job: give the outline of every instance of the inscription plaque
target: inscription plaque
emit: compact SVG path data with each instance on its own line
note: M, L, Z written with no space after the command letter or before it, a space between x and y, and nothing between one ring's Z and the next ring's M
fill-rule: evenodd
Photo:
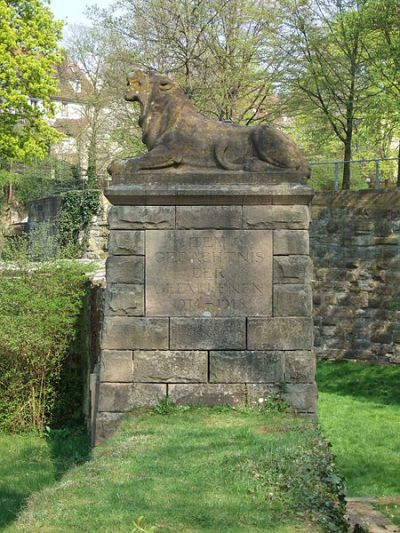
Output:
M146 316L272 316L272 231L266 230L147 230L146 238Z

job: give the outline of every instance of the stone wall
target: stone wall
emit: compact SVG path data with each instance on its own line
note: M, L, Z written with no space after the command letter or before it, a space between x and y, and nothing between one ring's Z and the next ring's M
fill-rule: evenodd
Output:
M400 191L385 192L359 191L338 193L316 194L312 204L312 222L310 230L311 255L314 262L314 297L315 349L318 357L326 359L354 359L373 362L390 363L400 363Z
M109 214L110 231L106 272L107 282L99 369L96 426L96 443L111 433L124 413L136 407L152 405L167 397L176 404L261 404L274 395L282 395L298 412L313 415L316 409L315 358L312 349L312 300L311 287L312 267L309 255L309 204L313 191L299 184L271 184L273 177L251 182L252 176L244 176L243 183L221 184L218 188L218 179L230 179L224 176L210 176L209 187L202 175L198 181L180 176L173 183L170 175L157 183L152 175L131 186L117 186L108 192L109 199L115 203Z
M27 230L29 235L36 230L44 229L43 233L36 234L36 238L44 239L44 245L49 247L50 241L45 237L57 237L57 223L61 210L63 201L62 196L50 196L30 201L28 208L28 225ZM108 237L108 213L110 204L102 193L100 196L100 209L98 214L93 217L89 231L86 249L82 255L83 259L100 260L105 259L106 255L105 251Z

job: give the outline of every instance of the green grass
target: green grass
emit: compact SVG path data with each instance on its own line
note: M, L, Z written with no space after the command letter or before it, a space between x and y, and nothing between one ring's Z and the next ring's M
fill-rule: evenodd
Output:
M339 471L345 478L348 496L389 496L400 495L400 367L369 365L352 362L318 363L317 381L319 388L319 419L323 433L331 443L336 456Z
M400 527L400 505L396 504L387 504L383 505L374 505L375 508L387 516L393 524Z
M33 495L17 522L10 524L6 531L53 532L75 531L128 532L139 531L135 523L142 515L144 527L173 532L267 532L276 533L334 531L344 531L337 495L340 483L333 471L329 449L311 422L287 414L246 409L237 411L227 408L211 409L189 408L170 411L167 415L142 410L129 417L115 437L96 449L90 461L71 470L57 483Z
M54 431L46 439L37 433L19 435L11 434L0 434L0 531L16 519L17 515L29 496L45 487L52 485L74 464L82 462L89 452L89 443L86 436L62 431Z

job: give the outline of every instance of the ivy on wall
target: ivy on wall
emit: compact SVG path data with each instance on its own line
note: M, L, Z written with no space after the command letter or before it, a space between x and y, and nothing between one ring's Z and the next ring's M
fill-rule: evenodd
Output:
M79 190L77 191L70 191L63 194L63 201L57 224L57 236L59 247L68 252L67 255L73 257L79 255L86 248L92 218L98 214L100 207L100 192L97 190Z

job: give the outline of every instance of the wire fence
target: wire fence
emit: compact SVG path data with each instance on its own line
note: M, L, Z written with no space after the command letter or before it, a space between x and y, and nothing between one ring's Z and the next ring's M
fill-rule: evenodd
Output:
M79 165L52 157L42 160L35 160L27 162L20 162L16 161L0 162L0 173L7 173L10 177L10 181L15 183L16 188L22 189L27 188L26 195L35 198L58 194L70 190L79 190L91 187L104 188L108 183L108 177L98 176L94 183L90 183L85 172ZM400 186L399 171L399 158L393 157L389 158L349 160L351 177L350 182L352 190L369 189L378 190ZM316 191L339 191L345 161L336 161L320 161L311 163L311 175L310 184Z
M344 164L349 162L350 168L350 185L352 190L369 189L373 189L378 191L384 188L392 188L400 185L399 174L399 158L391 157L392 158L365 159L346 161L324 161L311 163L311 185L317 190L334 191L338 191L340 187L340 183L343 172Z
M43 160L32 160L23 162L19 161L0 161L0 183L11 183L14 189L17 193L22 201L47 196L55 195L72 190L81 190L89 188L104 188L107 184L107 179L103 176L99 176L92 180L89 180L86 172L79 164L73 163L53 157L49 157Z

